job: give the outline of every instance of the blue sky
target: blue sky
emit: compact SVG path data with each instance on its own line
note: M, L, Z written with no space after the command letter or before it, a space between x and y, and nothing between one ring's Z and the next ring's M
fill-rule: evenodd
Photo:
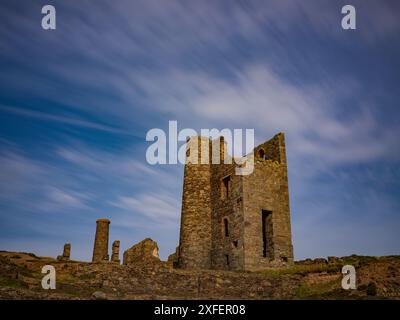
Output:
M65 242L72 242L72 259L91 260L96 218L111 218L110 240L121 240L121 251L148 236L158 242L162 259L172 252L178 243L183 166L179 165L151 166L145 160L147 130L154 128L168 128L168 120L177 120L179 129L188 128L254 128L258 144L280 131L286 133L293 239L296 258L353 254L385 255L400 253L400 147L400 92L400 4L396 1L178 1L36 1L4 0L0 7L0 249L36 252L41 255L57 256ZM57 30L47 32L41 28L41 6L52 3L57 9ZM341 7L349 2L356 7L357 30L344 31L341 27Z

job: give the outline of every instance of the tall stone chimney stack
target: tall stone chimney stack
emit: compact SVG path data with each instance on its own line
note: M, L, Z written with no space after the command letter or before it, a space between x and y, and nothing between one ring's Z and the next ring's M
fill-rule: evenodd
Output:
M98 219L96 222L96 231L92 262L98 262L109 261L108 249L109 239L109 228L110 220L106 219Z

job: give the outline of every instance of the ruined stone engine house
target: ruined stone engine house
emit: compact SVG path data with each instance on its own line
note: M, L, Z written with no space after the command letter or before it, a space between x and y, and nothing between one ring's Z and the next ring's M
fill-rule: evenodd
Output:
M180 235L180 242L175 255L175 266L179 268L196 269L256 270L271 267L280 267L293 263L287 169L284 133L279 133L253 150L254 160L254 171L248 175L235 175L236 162L226 163L226 157L230 157L226 151L227 147L223 137L219 138L220 162L216 164L191 161L193 150L197 150L199 155L207 151L210 155L214 152L212 139L203 137L192 137L187 144L187 159L184 170L184 175Z

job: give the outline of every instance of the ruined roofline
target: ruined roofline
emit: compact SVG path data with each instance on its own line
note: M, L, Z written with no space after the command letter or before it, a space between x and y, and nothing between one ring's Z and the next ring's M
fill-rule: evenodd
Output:
M283 132L278 132L271 138L261 143L253 148L253 150L244 156L239 157L235 157L229 154L228 152L227 143L225 140L224 136L220 136L214 139L210 137L202 136L200 135L192 136L187 139L187 144L191 139L196 138L203 142L203 141L207 141L211 142L210 147L212 148L213 144L216 143L224 143L224 150L225 156L229 157L230 158L236 163L241 163L240 159L248 158L253 155L254 155L256 150L261 148L266 145L271 144L272 144L275 139L279 139L279 143L281 146L282 140L284 145L285 136ZM281 159L278 161L281 162ZM266 151L268 150L263 150Z
M278 147L286 146L285 145L285 136L283 132L278 132L278 133L268 140L264 141L252 149L254 150L245 156L246 157L247 157L254 154L257 149L263 149L265 153L266 152L272 148L274 140L278 140L279 145ZM282 159L282 154L279 154L279 158L278 162L280 162L284 159Z

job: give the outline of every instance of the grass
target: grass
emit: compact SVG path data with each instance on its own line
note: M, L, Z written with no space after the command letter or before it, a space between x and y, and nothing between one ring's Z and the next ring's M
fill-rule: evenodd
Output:
M61 293L73 296L82 298L86 298L90 297L93 290L93 288L89 288L82 286L76 286L70 283L62 282L57 282L55 292Z
M379 261L379 259L378 257L370 256L366 256L353 255L349 256L341 258L342 261L341 262L342 265L353 265L355 268L375 262Z
M352 297L349 292L341 288L340 280L332 280L332 281L320 283L301 283L299 287L295 291L295 296L300 299L347 299Z
M310 273L319 273L323 272L332 273L341 271L341 264L318 264L314 265L295 265L287 268L275 269L267 269L258 271L269 276L273 277L277 277L285 275L306 275Z
M337 272L341 272L342 266L347 265L352 265L356 268L361 266L380 261L391 261L394 259L399 259L400 256L390 256L378 257L368 256L350 255L352 256L342 257L337 263L321 264L296 264L290 267L286 268L273 269L273 268L262 270L258 272L274 277L291 274L305 275L309 273L316 273L325 272L330 273Z
M0 276L0 286L3 287L9 287L18 288L25 287L24 283L19 279L17 279L9 277Z

